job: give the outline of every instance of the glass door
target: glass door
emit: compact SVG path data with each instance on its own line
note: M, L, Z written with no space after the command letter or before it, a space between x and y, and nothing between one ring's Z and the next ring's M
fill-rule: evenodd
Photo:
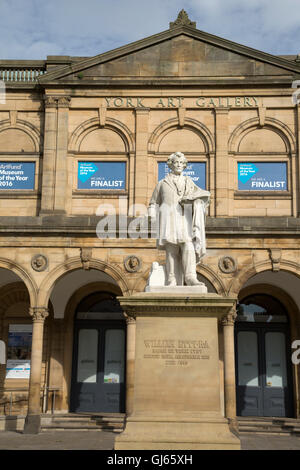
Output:
M123 325L118 325L114 322L109 323L97 322L84 322L78 321L75 327L73 366L72 386L71 397L71 411L76 412L124 412L125 404L125 329Z
M275 298L262 294L257 294L246 298L239 304L236 325L236 340L235 344L236 356L236 378L237 416L289 417L293 416L293 402L291 366L290 362L288 318L282 305Z

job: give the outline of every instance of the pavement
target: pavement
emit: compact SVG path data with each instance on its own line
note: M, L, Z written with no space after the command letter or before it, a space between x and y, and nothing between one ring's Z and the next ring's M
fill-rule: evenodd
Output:
M104 450L109 451L113 450L115 434L111 432L97 431L46 431L36 435L23 434L21 431L0 431L0 450L95 450ZM300 436L251 434L240 436L242 450L300 450Z

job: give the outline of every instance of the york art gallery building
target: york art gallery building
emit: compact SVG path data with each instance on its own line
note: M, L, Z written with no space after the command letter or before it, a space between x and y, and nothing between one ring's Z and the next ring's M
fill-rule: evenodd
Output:
M95 57L50 56L40 61L0 61L0 77L6 86L5 98L0 105L0 338L6 345L6 363L0 366L0 413L34 417L38 427L38 416L45 413L131 413L134 406L135 320L124 315L116 298L144 291L153 261L165 264L165 252L157 250L155 236L144 227L133 237L128 235L127 226L147 207L155 185L166 174L166 158L175 151L182 151L190 162L185 172L212 195L206 222L207 254L197 269L200 280L206 283L209 292L238 298L237 315L225 317L219 327L230 332L232 342L219 350L220 379L224 386L220 397L224 416L281 417L300 418L300 366L292 362L292 343L300 337L300 146L300 107L292 97L294 80L300 79L300 62L297 56L274 56L200 31L183 13L168 30ZM97 235L97 227L107 212L108 207L121 216L105 238ZM232 373L224 380L226 367Z

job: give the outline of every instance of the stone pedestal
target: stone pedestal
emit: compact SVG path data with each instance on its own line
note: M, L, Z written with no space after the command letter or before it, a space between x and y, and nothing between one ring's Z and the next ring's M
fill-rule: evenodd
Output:
M220 389L219 342L218 327L222 328L221 321L231 310L237 299L222 297L216 294L200 294L186 286L184 293L164 292L147 292L128 297L118 298L127 315L136 318L136 342L134 396L133 413L127 418L125 431L116 437L115 450L136 449L240 449L240 441L229 429L228 419L224 418L221 413Z

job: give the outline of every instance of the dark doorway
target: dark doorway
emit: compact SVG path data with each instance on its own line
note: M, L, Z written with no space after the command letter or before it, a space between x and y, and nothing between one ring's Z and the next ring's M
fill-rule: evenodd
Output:
M93 294L82 301L77 308L74 326L74 339L71 393L71 402L70 411L75 412L106 412L117 413L125 411L125 371L126 323L119 303L112 294L102 292Z
M239 304L235 330L236 370L237 398L237 416L293 417L292 374L290 360L290 346L288 317L284 308L281 303L271 296L259 294L246 297Z

